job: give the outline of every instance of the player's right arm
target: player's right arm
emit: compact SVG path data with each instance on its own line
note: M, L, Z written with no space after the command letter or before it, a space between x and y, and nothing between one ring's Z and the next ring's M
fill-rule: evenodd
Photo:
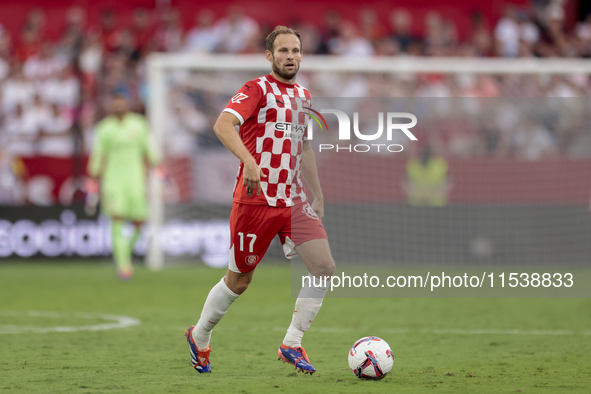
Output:
M87 171L89 176L86 180L84 186L86 194L85 201L85 211L88 216L93 216L96 212L97 206L99 201L100 177L102 174L105 160L105 156L108 146L106 132L103 127L105 123L102 121L96 126L96 135L88 165Z
M103 169L105 159L105 155L108 149L107 134L105 128L105 119L97 124L96 129L96 134L90 158L88 164L88 173L92 178L97 179L101 176Z
M243 185L247 187L248 194L251 195L253 191L259 195L261 190L260 181L261 177L266 177L240 138L234 127L240 124L240 120L233 114L229 112L222 112L214 127L214 131L224 146L244 163L243 172Z

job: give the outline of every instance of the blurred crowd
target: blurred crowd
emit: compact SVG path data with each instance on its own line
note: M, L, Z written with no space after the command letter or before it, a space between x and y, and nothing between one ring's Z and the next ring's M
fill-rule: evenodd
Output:
M65 157L90 149L94 124L105 115L109 97L114 93L127 97L133 111L144 112L147 95L145 59L150 52L229 53L260 53L264 51L264 39L274 26L263 24L246 14L240 5L231 5L223 16L201 8L195 15L194 25L187 29L182 26L178 9L172 8L153 9L135 8L129 24L121 23L116 9L103 10L97 25L88 24L84 8L73 7L68 10L65 23L58 38L50 40L46 34L48 21L42 8L30 11L18 37L0 27L0 146L11 155L22 157L39 155ZM533 57L591 57L591 15L568 30L565 26L564 0L534 0L528 8L507 7L503 16L493 25L479 12L473 12L468 38L460 39L454 20L444 18L436 12L425 13L424 32L418 34L413 13L405 9L392 9L388 15L379 15L371 8L363 8L356 20L344 20L337 10L328 12L322 26L294 20L290 25L301 32L305 53L351 57L378 56ZM318 96L453 97L585 97L591 95L590 77L583 75L557 76L493 76L397 75L343 76L315 75L302 73L301 82ZM219 146L210 129L226 97L209 102L207 95L195 89L195 81L186 80L184 86L171 90L170 125L171 135L167 148L170 154L189 155L192 145ZM541 136L557 155L570 150L551 129ZM339 83L331 83L331 79L339 78ZM480 144L489 144L485 137Z

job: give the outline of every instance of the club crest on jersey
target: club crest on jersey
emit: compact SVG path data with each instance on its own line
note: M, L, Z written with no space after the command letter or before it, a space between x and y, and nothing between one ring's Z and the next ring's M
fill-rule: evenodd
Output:
M312 219L320 220L319 219L319 217L310 205L309 203L305 203L303 206L302 211L305 215Z
M253 254L251 255L246 256L245 261L245 262L248 266L252 266L252 265L256 264L260 256L256 255Z
M240 101L247 98L250 97L242 93L238 93L232 97L231 100L232 103L239 104L242 102Z

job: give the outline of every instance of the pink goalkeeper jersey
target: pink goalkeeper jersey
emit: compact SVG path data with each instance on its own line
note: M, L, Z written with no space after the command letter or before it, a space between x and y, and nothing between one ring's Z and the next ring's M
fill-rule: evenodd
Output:
M305 108L311 106L311 96L308 90L297 84L291 85L278 81L269 74L246 83L230 101L223 111L233 113L240 121L239 133L243 142L267 178L261 178L262 193L248 196L246 188L243 184L243 163L240 163L239 171L233 197L234 202L255 205L267 205L275 207L289 207L307 200L300 176L300 168L302 148L307 123Z

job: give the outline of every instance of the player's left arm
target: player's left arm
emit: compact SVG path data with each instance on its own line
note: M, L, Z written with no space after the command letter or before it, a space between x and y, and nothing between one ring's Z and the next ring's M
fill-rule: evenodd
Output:
M96 212L99 200L100 183L102 174L103 174L106 157L109 147L107 132L104 127L104 121L98 124L96 128L96 135L92 151L88 163L87 172L89 177L85 179L84 190L85 188L85 211L88 216L93 216Z
M146 119L143 117L139 119L141 119L142 129L143 130L142 135L141 143L144 154L145 159L149 167L153 168L155 174L158 178L163 179L167 177L168 173L167 169L162 162L162 157L156 146L155 142L152 135L150 131L149 125Z
M312 207L322 221L324 214L324 203L322 190L320 184L314 153L311 144L309 140L303 141L301 164L301 171L304 178L314 197Z
M103 123L102 122L97 125L96 130L96 134L95 139L90 157L88 163L87 172L90 177L98 181L103 171L103 169L106 151L108 150L108 145L106 131L102 128Z
M161 163L161 158L157 149L152 135L151 136L149 125L146 119L142 115L138 115L138 121L142 130L140 142L142 146L143 153L146 160L150 166L156 166Z

